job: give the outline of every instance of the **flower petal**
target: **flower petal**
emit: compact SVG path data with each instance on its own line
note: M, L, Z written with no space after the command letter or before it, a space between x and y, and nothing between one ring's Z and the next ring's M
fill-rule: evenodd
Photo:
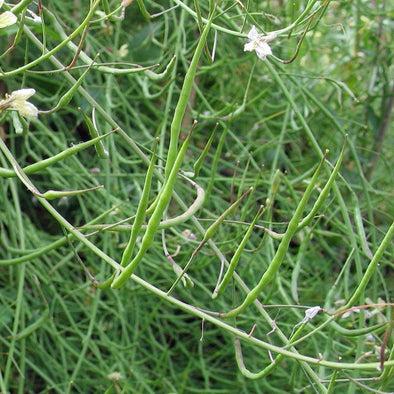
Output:
M250 42L245 44L244 47L244 51L251 51L255 50L257 45L256 42L252 41Z
M256 40L258 38L259 34L255 26L253 25L250 31L249 32L247 37L251 40Z
M318 313L318 312L322 310L323 309L319 306L315 306L315 307L310 308L305 311L305 316L304 321L306 322L314 318Z
M267 43L263 42L260 42L258 46L257 46L255 50L257 55L261 60L265 60L267 55L272 55L272 51L270 47Z
M0 28L2 28L15 24L17 20L17 18L13 13L9 11L5 11L4 13L0 14Z
M32 103L28 102L24 102L23 105L21 105L17 107L14 104L12 107L18 110L18 111L21 116L28 117L37 117L38 115L38 110Z
M264 37L264 41L267 42L269 42L277 38L277 34L272 32L270 33Z
M25 101L33 95L36 93L35 89L29 88L23 88L25 89L20 89L12 92L9 98L12 101L16 100L20 100Z
M0 0L0 8L1 8L4 2L4 0Z

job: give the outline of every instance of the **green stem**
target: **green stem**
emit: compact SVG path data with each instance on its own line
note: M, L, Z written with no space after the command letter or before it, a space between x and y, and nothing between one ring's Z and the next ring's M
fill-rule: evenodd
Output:
M254 302L265 287L272 279L281 265L289 246L291 240L298 228L299 223L307 202L318 180L319 175L325 159L325 157L320 162L318 167L300 201L293 216L288 225L287 229L269 266L257 285L254 287L246 297L243 303L238 307L227 313L221 314L222 317L230 318L236 316L245 310L250 304Z
M309 364L320 365L330 368L337 369L362 370L366 371L367 370L376 371L380 364L376 362L370 363L345 363L334 361L323 360L307 356L291 351L287 350L256 338L241 330L228 324L221 320L195 307L166 294L166 293L135 275L131 275L131 279L138 284L165 301L174 305L178 308L193 315L213 324L229 333L234 335L247 342L260 348L268 350L275 353L280 354L295 360L303 361ZM385 361L385 367L394 366L394 360Z
M122 268L115 260L110 257L99 248L91 242L60 214L52 206L45 198L40 197L40 194L37 189L23 171L22 169L16 161L3 140L0 137L0 150L2 151L13 167L18 176L21 181L29 190L35 194L37 199L52 216L71 233L74 237L87 246L90 250L117 270L121 270Z
M114 132L115 131L110 131L110 132L92 139L88 141L78 144L66 149L55 155L43 160L34 163L21 169L26 174L32 174L41 171L50 166L76 153L85 149L90 146L95 144ZM14 169L0 168L0 177L7 178L14 177L18 176Z
M115 289L121 287L124 283L129 278L143 258L146 252L152 243L164 211L168 205L171 198L174 186L178 173L181 164L192 134L189 134L182 147L173 166L167 182L163 185L158 197L156 207L149 221L143 238L142 239L140 249L135 257L114 281L111 287Z
M232 277L236 267L240 259L242 253L246 245L246 244L255 228L257 221L261 216L263 212L263 206L261 206L258 212L250 225L237 249L232 258L229 266L225 275L222 280L214 291L212 297L214 299L221 295L224 291L226 286Z
M140 202L138 206L135 218L130 235L129 241L124 251L122 256L121 265L125 267L129 264L133 249L138 236L142 226L145 216L146 209L149 201L149 195L152 179L154 167L156 156L156 150L158 142L158 139L156 139L152 157L149 165L144 185L142 194L140 198Z
M37 65L50 57L64 47L69 42L79 34L82 32L85 27L90 21L96 9L100 2L100 0L96 0L93 4L84 20L73 33L72 33L64 40L54 48L39 57L35 60L20 67L8 72L4 72L0 73L0 77L7 77L16 75L33 67Z
M346 304L346 305L339 309L339 311L344 310L350 308L356 304L356 303L363 294L365 289L368 284L380 261L386 249L392 242L394 234L394 222L393 222L387 232L385 236L368 266L368 267L358 286Z
M202 33L188 70L185 76L179 99L176 106L171 126L171 133L166 165L165 170L165 177L168 178L173 166L177 155L180 131L182 122L193 85L198 63L206 41L211 25L214 13L212 13Z

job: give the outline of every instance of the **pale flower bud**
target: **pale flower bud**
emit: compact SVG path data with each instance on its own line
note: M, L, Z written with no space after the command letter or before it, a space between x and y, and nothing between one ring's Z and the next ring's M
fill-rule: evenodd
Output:
M17 20L17 18L13 13L9 11L6 11L0 14L0 28L2 28L15 24ZM1 8L4 2L4 0L0 0L0 8Z
M4 100L0 100L0 112L5 109L14 109L18 111L21 116L28 117L37 117L38 113L38 109L31 103L26 100L36 93L34 89L21 89L11 93L11 95L6 95Z

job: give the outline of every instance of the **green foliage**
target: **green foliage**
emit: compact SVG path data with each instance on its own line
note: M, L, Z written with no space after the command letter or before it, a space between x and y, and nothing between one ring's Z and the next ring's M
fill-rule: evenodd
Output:
M394 366L392 300L393 181L390 118L393 99L389 7L385 2L252 1L134 1L123 9L119 1L104 0L40 2L24 1L2 4L0 21L10 21L0 31L0 138L0 392L214 393L269 392L389 392ZM247 38L253 24L261 35Z

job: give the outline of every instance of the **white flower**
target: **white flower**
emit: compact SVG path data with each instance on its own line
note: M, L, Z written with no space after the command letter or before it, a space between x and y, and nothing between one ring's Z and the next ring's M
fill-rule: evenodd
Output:
M299 326L307 323L315 317L319 312L323 310L320 306L316 306L314 307L308 308L305 312L305 316L299 323L294 326L293 331Z
M302 322L305 323L309 321L315 317L318 313L318 312L322 310L323 309L319 306L315 306L315 307L310 308L305 311L305 316Z
M118 380L123 379L123 375L122 377L121 373L117 372L114 372L107 375L107 378L113 382L117 382Z
M322 310L323 309L319 306L314 306L316 307L308 308L305 312L305 317L293 328L295 328L310 321L311 320L318 314L318 312Z
M244 51L256 51L257 56L262 60L265 60L267 55L272 55L272 50L268 43L277 37L275 33L273 33L266 35L259 34L254 24L248 34L249 42L244 45Z
M11 25L17 22L17 18L13 13L9 11L6 11L0 14L0 28L3 28ZM0 0L0 8L1 8L4 2L4 0Z
M11 95L6 94L5 99L0 100L0 112L3 110L8 108L17 110L21 116L28 117L37 117L38 113L38 109L31 103L26 100L36 93L34 89L21 89L11 93Z
M128 48L128 44L123 44L116 53L119 58L125 58L128 54L129 50Z

